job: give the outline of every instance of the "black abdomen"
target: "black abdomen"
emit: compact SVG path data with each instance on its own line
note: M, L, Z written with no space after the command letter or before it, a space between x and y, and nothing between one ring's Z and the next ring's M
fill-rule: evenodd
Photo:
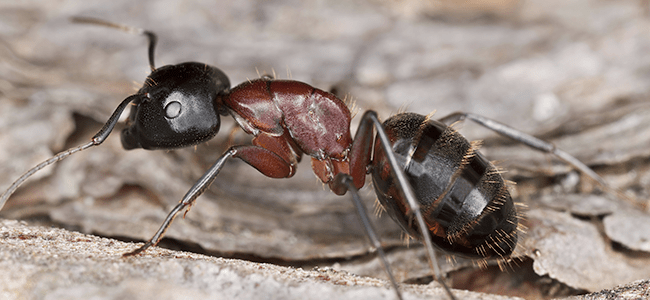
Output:
M405 172L419 201L423 215L431 233L434 245L446 252L476 258L504 257L511 254L516 244L517 214L515 207L503 180L496 168L477 151L478 145L469 142L452 128L421 115L410 113L396 115L385 121L383 125L390 138L399 163L405 167ZM397 188L380 146L375 145L372 173L376 193L381 203L396 222L411 235L417 238L422 238L415 222L409 220L406 202Z

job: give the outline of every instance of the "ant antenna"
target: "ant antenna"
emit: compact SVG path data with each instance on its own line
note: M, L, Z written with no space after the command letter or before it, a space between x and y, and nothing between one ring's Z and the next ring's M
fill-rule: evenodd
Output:
M157 42L157 35L150 31L140 28L133 27L121 24L113 23L108 21L95 18L75 16L70 19L73 23L91 24L103 26L118 29L128 33L146 35L149 41L148 52L149 63L151 71L155 71L154 56L154 52Z
M125 99L116 109L100 131L95 135L89 143L66 150L37 165L25 173L12 183L10 187L4 192L0 198L0 211L8 199L23 182L38 171L52 164L62 160L75 153L100 144L107 138L114 128L123 112L129 103L143 96L140 95L132 95ZM155 71L154 56L154 52L157 41L157 35L150 31L142 29L114 23L99 19L87 17L72 17L70 20L75 23L94 24L118 29L129 33L142 34L147 36L149 42L148 49L149 64L152 71Z
M142 96L140 95L132 95L127 98L118 106L109 119L98 133L93 137L89 143L80 146L74 147L62 152L39 164L29 170L12 183L12 185L4 192L0 198L0 211L8 199L23 182L33 174L47 166L62 160L74 153L81 151L100 144L106 139L114 128L118 121L120 116L130 102Z

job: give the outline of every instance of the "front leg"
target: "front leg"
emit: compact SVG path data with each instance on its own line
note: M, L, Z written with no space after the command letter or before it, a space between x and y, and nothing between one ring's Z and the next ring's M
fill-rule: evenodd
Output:
M224 165L227 159L234 157L240 158L255 168L268 177L277 178L285 178L291 175L294 168L280 157L267 149L257 146L235 146L227 150L188 191L183 198L170 212L158 230L151 239L142 246L131 252L123 254L126 256L132 256L141 253L149 248L158 244L173 221L178 213L191 206L194 202L211 184L215 179Z

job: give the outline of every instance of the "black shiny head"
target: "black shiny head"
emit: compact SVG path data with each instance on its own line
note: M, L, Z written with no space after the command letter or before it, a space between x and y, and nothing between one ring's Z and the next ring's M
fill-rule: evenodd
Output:
M210 139L220 130L220 119L219 114L226 114L225 108L219 105L217 99L218 95L229 92L230 84L228 78L221 70L205 64L193 62L188 62L175 65L167 65L153 71L137 94L142 96L132 103L137 106L131 110L128 122L129 127L123 130L121 137L123 147L128 150L137 148L152 149L173 149L197 144Z

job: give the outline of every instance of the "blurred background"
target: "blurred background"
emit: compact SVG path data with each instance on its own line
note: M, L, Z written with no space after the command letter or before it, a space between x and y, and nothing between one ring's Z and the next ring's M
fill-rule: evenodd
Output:
M650 184L650 84L650 3L637 0L526 1L522 0L418 1L339 0L325 1L113 1L109 2L25 1L0 3L0 189L4 189L27 169L61 151L89 141L123 99L137 91L149 73L146 38L107 28L69 22L72 16L94 17L152 30L159 35L156 66L192 61L207 63L223 70L234 85L264 74L303 81L354 101L357 114L351 125L354 133L362 111L374 109L384 118L403 110L442 117L458 110L480 114L552 142L589 165L624 194L603 193L601 188L549 155L530 150L469 122L459 127L468 138L484 140L482 152L506 170L513 198L526 204L527 234L520 238L519 263L502 272L496 267L480 270L472 262L446 257L440 258L455 287L532 298L555 297L600 290L650 276L650 219L646 208ZM184 219L176 219L161 246L203 253L299 267L328 266L357 274L385 278L348 198L335 196L315 178L306 158L293 179L268 179L240 161L229 161L215 182ZM103 145L77 154L33 176L6 204L0 216L132 241L149 240L171 208L226 148L230 135L235 143L247 143L250 139L229 119L224 117L220 134L209 142L192 148L169 151L122 150L117 130ZM373 218L399 281L426 284L433 279L419 244L413 240L408 247L398 227L385 215ZM370 182L362 193L370 211L376 201Z

